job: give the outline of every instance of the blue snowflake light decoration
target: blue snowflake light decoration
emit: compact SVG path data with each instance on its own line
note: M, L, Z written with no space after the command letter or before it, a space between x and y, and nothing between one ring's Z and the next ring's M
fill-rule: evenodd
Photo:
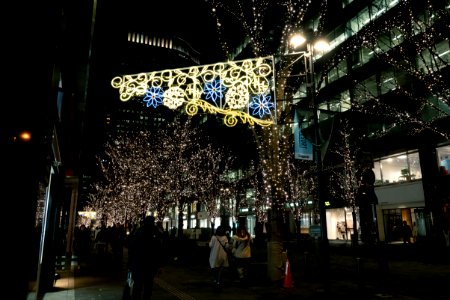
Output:
M269 94L259 94L253 97L252 96L252 101L249 105L249 108L253 110L251 115L257 115L261 118L265 115L269 115L271 114L271 110L275 107L274 103L271 100L271 95Z
M143 99L144 103L145 101L147 107L153 106L155 108L163 103L164 90L162 88L158 87L154 87L152 86L151 88L147 90Z
M222 99L226 90L226 87L222 84L221 80L214 80L210 82L205 83L204 91L207 100L212 100L217 106L217 101Z

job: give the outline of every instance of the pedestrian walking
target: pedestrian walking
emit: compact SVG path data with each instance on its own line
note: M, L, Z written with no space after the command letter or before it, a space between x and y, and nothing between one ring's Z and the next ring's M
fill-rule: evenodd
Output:
M403 244L409 244L412 236L412 232L411 227L406 223L408 222L404 220L402 224L402 226L401 230L402 234Z
M226 235L226 231L223 226L219 226L216 230L216 234L212 236L209 243L210 251L209 261L212 272L214 279L214 284L216 289L220 289L222 282L222 275L224 268L229 268L229 263L227 249L231 249L228 239Z
M132 237L129 249L129 260L128 264L132 279L134 283L132 290L132 300L139 300L143 299L147 300L151 299L154 280L155 276L159 273L160 269L164 264L166 260L165 258L163 241L161 233L155 225L155 218L152 216L147 216L144 220L143 225L137 229L134 237Z
M418 230L416 223L417 222L413 222L412 234L413 242L414 243L416 243L417 242Z
M235 258L236 267L240 282L244 282L248 281L248 270L250 265L251 259L251 249L253 241L251 235L244 226L240 226L237 230L236 235L233 236L233 254Z
M109 238L108 229L105 222L102 221L101 224L100 229L99 227L95 236L95 248L96 252L100 259L101 258L105 258L105 257L109 252Z
M78 257L78 262L80 266L82 265L83 266L89 262L90 255L91 251L91 230L83 224L79 227L75 227L74 238L74 250L76 254Z

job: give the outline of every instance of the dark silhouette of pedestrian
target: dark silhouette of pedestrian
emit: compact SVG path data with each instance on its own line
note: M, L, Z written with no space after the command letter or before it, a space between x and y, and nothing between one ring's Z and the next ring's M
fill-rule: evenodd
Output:
M412 232L411 227L407 224L408 223L404 220L402 224L402 228L401 230L402 234L403 244L409 244L412 236Z
M78 256L78 261L79 265L83 265L89 261L89 259L91 248L91 230L83 224L79 227L76 227L75 230L74 250L76 255Z
M97 253L101 257L108 253L109 242L109 238L108 229L105 223L103 221L95 237L95 249Z
M418 229L417 224L416 226L416 222L413 222L412 235L413 243L417 243Z
M360 177L360 185L358 188L356 196L356 204L359 208L360 220L361 240L364 244L371 245L375 245L378 239L377 231L376 216L374 212L375 211L375 207L378 203L378 199L375 193L374 185L375 179L375 174L371 168L366 168L362 170ZM356 230L352 236L352 245L358 245L358 231Z
M163 241L161 233L155 225L155 218L152 216L147 216L144 220L143 225L137 229L135 234L130 241L128 266L134 281L132 292L132 300L139 300L144 299L146 300L151 299L154 280L155 276L159 273L160 269L164 264L166 260L165 258Z
M116 223L111 227L109 236L113 260L116 265L117 266L121 267L122 263L123 255L123 249L125 241L126 235L124 226L120 224Z

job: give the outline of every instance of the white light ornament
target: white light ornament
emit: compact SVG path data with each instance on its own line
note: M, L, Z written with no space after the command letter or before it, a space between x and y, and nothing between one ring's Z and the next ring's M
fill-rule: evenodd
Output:
M147 107L155 108L162 105L174 110L184 105L187 114L194 115L198 113L199 108L208 113L224 115L224 123L230 127L235 126L239 121L253 125L268 126L276 122L276 105L274 87L274 63L273 56L207 65L178 69L174 69L114 77L111 82L112 86L120 91L120 101L127 101L136 97L142 98Z

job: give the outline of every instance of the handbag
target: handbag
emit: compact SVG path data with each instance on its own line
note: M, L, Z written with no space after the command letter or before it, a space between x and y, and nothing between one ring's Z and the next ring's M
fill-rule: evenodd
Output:
M132 275L132 272L130 271L128 271L127 278L127 282L126 280L127 285L131 288L129 289L133 288L134 282Z
M217 239L217 240L222 247L225 251L229 257L232 257L232 253L231 249L230 249L226 247L221 243L219 239Z
M129 271L127 275L127 279L124 285L122 296L122 300L131 300L132 298L132 291L134 283L134 280L133 280L131 271Z
M219 239L218 240L218 241L222 247L225 251L227 255L228 259L228 262L230 266L234 266L236 263L236 259L233 253L232 249L226 247L221 243Z

